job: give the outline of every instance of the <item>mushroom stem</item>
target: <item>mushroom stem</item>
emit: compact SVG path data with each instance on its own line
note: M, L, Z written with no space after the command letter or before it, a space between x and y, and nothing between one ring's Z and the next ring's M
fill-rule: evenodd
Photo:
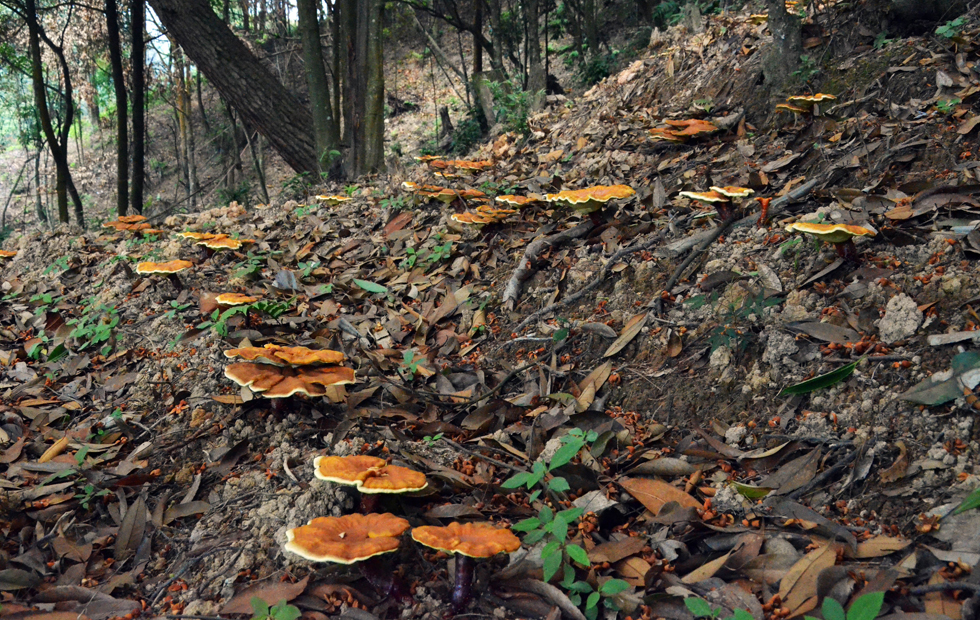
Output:
M594 227L599 228L603 226L605 222L605 218L603 216L603 210L599 209L588 214Z
M391 597L401 600L405 600L412 597L405 586L404 582L398 574L394 572L380 556L374 556L358 563L364 578L384 597Z
M456 554L456 563L455 580L452 595L452 605L455 613L460 613L465 607L470 598L471 593L475 562L473 558L460 554Z
M168 274L168 279L177 292L181 292L183 289L182 283L179 278L175 273Z
M360 512L364 514L377 513L380 503L380 495L378 494L359 492L360 496Z
M839 256L844 259L855 263L859 263L861 259L856 247L852 239L847 239L846 241L834 244Z
M717 212L723 223L724 222L732 218L734 214L732 209L730 203L724 202L718 202L715 206Z

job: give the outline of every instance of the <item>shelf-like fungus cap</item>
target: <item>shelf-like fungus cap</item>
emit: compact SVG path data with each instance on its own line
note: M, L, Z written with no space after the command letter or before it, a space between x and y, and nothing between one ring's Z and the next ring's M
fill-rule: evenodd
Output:
M711 123L705 121L691 122L684 128L672 131L672 135L679 137L693 137L711 134L716 132L720 129Z
M412 538L418 543L450 554L457 553L474 558L487 558L500 553L511 553L520 548L520 540L508 528L497 528L487 522L473 523L460 523L454 522L446 526L423 526L412 529Z
M308 560L316 562L331 562L349 565L379 555L395 551L399 545L399 536L409 528L409 521L389 513L381 514L354 514L337 517L317 517L304 526L287 530L287 542L284 546L284 550L294 553Z
M787 231L805 233L813 236L823 241L835 244L847 242L855 237L866 236L875 236L875 231L860 226L840 224L824 224L801 222L795 222L786 226Z
M262 347L246 347L227 350L224 353L227 358L232 359L238 357L250 361L277 366L298 366L332 364L341 364L345 358L345 353L331 350L316 350L300 346L292 347L273 344L267 344Z
M202 232L184 231L185 232L175 233L177 236L188 239L201 240L206 240L220 238L224 238L228 236L227 234L219 234Z
M717 186L711 186L710 190L729 198L744 198L754 193L753 189L734 186L725 186L721 187Z
M139 232L145 235L159 235L164 233L167 231L160 229L147 228L145 229L140 229Z
M14 257L17 253L16 251L0 250L0 259L9 259Z
M471 199L485 197L484 193L478 190L468 189L458 190L434 187L430 189L423 189L418 191L419 194L426 197L442 201L448 204L459 198L466 199Z
M326 204L329 206L335 206L338 204L352 200L352 198L347 196L333 195L316 195L315 197L317 200Z
M805 108L785 103L781 104L777 104L774 109L778 112L789 112L799 114L804 114L810 111L806 108Z
M314 461L315 478L340 484L356 486L362 494L396 494L420 491L427 487L427 481L424 474L404 467L389 465L384 459L362 455L344 457L334 456L319 456Z
M817 104L838 99L833 95L821 93L817 93L813 95L797 96L788 97L786 101L789 105L805 108L809 108L816 104Z
M239 293L223 293L216 296L214 300L218 305L228 307L243 305L254 303L260 300L260 297L246 295Z
M662 140L677 143L682 143L686 140L686 136L680 136L676 135L674 130L669 128L656 128L648 130L652 137L657 140Z
M323 396L327 394L327 388L331 386L351 384L355 382L355 374L352 369L337 366L325 367L303 367L295 368L243 362L231 364L225 368L225 376L240 386L247 387L269 399L286 398L300 392L309 396Z
M682 191L677 195L698 201L708 203L717 203L728 202L728 198L725 196L715 191L701 192Z
M616 185L612 186L596 186L575 190L566 190L553 194L546 194L545 201L552 203L563 203L582 213L589 213L600 210L604 204L616 199L627 198L635 194L634 190L626 185Z
M473 212L462 212L464 213L452 214L450 217L452 221L459 223L468 225L481 226L493 223L497 220L487 215Z
M194 265L190 261L182 260L174 260L162 263L148 262L142 262L137 264L136 268L136 272L142 274L152 274L156 273L169 274L173 274L190 268Z
M227 249L235 250L240 248L244 243L253 243L255 239L233 239L227 236L221 236L213 238L200 240L196 242L196 245L202 245L212 250Z
M414 159L419 162L424 163L430 162L432 161L441 160L441 156L433 155L425 155L421 156L416 156Z
M505 204L520 207L530 204L537 201L536 198L514 195L500 195L495 197L495 201Z
M130 215L120 216L116 219L119 221L127 224L131 224L141 222L146 220L147 218L144 216L136 214L137 215Z

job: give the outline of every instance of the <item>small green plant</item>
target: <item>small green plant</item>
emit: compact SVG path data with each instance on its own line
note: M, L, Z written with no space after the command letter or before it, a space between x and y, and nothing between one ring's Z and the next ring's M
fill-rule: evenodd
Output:
M820 73L820 69L817 65L815 59L808 55L805 54L800 56L799 68L793 72L793 76L797 78L802 82L807 83Z
M883 604L885 592L873 592L858 597L850 606L849 610L845 611L839 602L829 596L825 597L821 609L823 620L875 620ZM810 616L804 616L804 620L817 620Z
M297 207L293 212L294 216L301 219L314 212L318 210L319 206L320 205L312 204Z
M253 615L251 620L296 620L303 614L298 608L289 604L285 599L281 600L270 608L264 600L258 597L251 597L250 604L253 610Z
M935 34L946 39L950 39L959 35L963 28L968 23L968 19L964 16L961 16L953 20L948 21L935 29Z
M419 366L424 359L420 357L416 357L415 349L406 349L403 353L403 359L399 369L400 373L409 381L414 380L416 374Z
M503 82L487 82L489 88L493 97L494 105L498 120L504 125L505 130L514 132L524 135L528 134L530 130L527 123L527 119L535 94L523 90L518 79L513 78L509 81Z
M276 251L268 253L255 253L247 251L245 260L234 265L233 267L232 278L249 278L259 276L265 263L268 258L283 253L280 251Z
M411 270L415 265L418 258L418 255L415 249L408 246L405 250L406 256L400 263L399 267L404 270Z
M433 446L444 437L444 433L437 433L436 435L423 437L423 440L429 448Z
M713 98L707 97L705 98L697 99L693 101L693 107L697 109L702 110L707 113L710 113L714 106Z
M878 50L882 49L894 41L894 39L887 38L887 31L881 31L876 37L873 44L874 49Z
M453 132L449 149L452 153L462 154L467 152L480 142L483 136L483 132L480 125L479 121L474 118L467 118L458 124L455 128Z
M944 115L948 115L955 110L956 106L960 104L962 100L958 98L953 98L951 99L937 101L935 105L937 110Z
M577 606L582 606L582 597L585 596L585 615L588 620L595 620L598 615L598 604L601 599L603 606L614 611L619 609L611 597L628 589L629 585L626 581L619 579L610 579L602 583L597 591L586 581L576 580L574 571L570 566L566 566L564 576L561 584L569 593L569 599Z
M725 346L738 353L744 352L756 335L751 326L746 325L744 321L753 315L757 317L763 317L766 309L780 304L783 300L778 297L766 297L764 291L760 289L759 293L730 302L721 312L719 318L719 324L708 332L708 341L713 352L720 347ZM717 314L719 309L717 303L720 297L720 292L715 292L708 296L698 295L689 298L683 302L694 310L710 303Z
M380 201L380 206L383 208L395 211L400 211L406 209L408 206L404 196L400 195L395 196L390 196L385 198Z
M427 263L432 264L447 260L451 257L452 251L452 241L446 241L445 243L437 245L433 248L430 254L425 259Z
M728 618L721 619L722 612L721 608L712 608L708 602L701 598L692 596L684 599L685 607L697 618L709 618L712 620L752 620L752 614L745 610L738 609L734 610L734 615Z
M67 254L60 257L50 264L43 270L42 275L48 275L51 273L58 271L65 271L69 268L70 258Z
M182 312L192 305L189 303L180 304L175 300L171 300L169 304L171 309L165 312L163 317L170 319L176 319L177 313Z
M301 199L309 195L313 187L310 172L304 172L291 177L282 183L284 198Z
M619 52L614 50L612 53L603 55L595 55L591 57L583 64L579 74L579 80L585 86L590 86L595 84L609 76L614 65Z
M84 510L88 511L93 500L106 496L111 492L107 489L102 489L97 492L93 484L87 484L83 486L81 493L75 494L75 498L80 500L80 504ZM81 451L77 454L81 456ZM84 455L82 455L82 460L84 460Z
M212 312L210 319L203 322L197 326L198 330L211 328L217 335L224 337L228 335L227 320L236 315L247 316L249 312L253 311L267 315L271 318L276 319L292 308L293 300L282 302L267 300L262 300L249 304L245 304L231 307L225 310L217 309Z
M299 262L298 265L302 278L309 278L314 270L321 266L321 261L309 261L307 262Z
M347 196L353 196L354 193L358 190L358 186L353 184L351 184L344 187L344 191Z
M114 348L113 341L114 329L120 321L116 308L97 301L96 297L92 297L82 306L80 316L65 320L66 325L74 327L67 337L73 339L78 343L76 349L80 351L92 346L101 345L99 352L104 356L108 355Z

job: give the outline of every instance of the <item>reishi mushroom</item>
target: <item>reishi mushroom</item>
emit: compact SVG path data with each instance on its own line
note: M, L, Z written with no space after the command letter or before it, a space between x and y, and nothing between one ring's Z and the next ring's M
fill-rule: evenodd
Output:
M223 354L230 359L239 357L250 362L255 361L259 363L277 366L300 366L318 364L341 364L345 358L345 353L326 349L316 350L299 346L293 347L278 345L269 343L261 347L245 347L227 350ZM216 300L220 304L222 295Z
M773 198L771 197L758 197L754 199L760 203L760 209L761 207L760 215L757 221L757 226L761 228L766 226L767 222L769 206Z
M16 251L0 250L0 259L12 259L17 253Z
M423 526L412 529L412 538L419 544L451 554L457 554L454 586L452 596L452 604L455 612L461 612L470 598L473 578L474 559L491 557L499 553L511 553L520 548L520 540L507 528L497 528L489 523L462 523L454 522L445 527L433 526Z
M174 260L163 263L147 262L137 263L136 272L143 275L158 274L166 274L171 283L177 291L183 290L183 286L179 278L176 274L193 266L192 262L184 260Z
M424 490L428 484L424 474L407 468L388 464L385 459L365 455L343 456L318 456L314 461L314 475L318 479L343 485L352 486L360 493L361 512L371 512L376 510L379 494L400 494Z
M338 366L324 367L303 367L277 366L269 364L241 362L228 365L224 372L225 376L240 386L247 387L267 399L284 399L299 393L309 396L326 396L328 387L355 383L355 374L353 369Z
M347 196L333 195L316 195L315 199L329 206L335 206L341 203L350 201L352 198Z
M703 203L712 204L717 211L719 216L724 220L730 219L733 215L729 199L716 191L701 192L681 191L678 195Z
M284 550L298 555L312 562L330 562L347 565L357 563L363 576L384 596L393 596L404 599L409 595L399 581L377 556L396 551L400 543L399 538L410 526L408 521L389 513L381 514L354 514L338 517L316 517L306 525L287 530Z
M627 198L636 194L634 189L626 185L600 186L602 185L575 190L566 190L551 194L546 194L545 198L547 202L567 205L577 212L589 215L594 225L598 226L602 225L601 211L606 204L613 200Z
M847 260L860 263L860 257L853 242L854 237L873 236L877 233L873 230L858 226L841 224L825 224L802 222L795 222L786 226L786 231L808 234L816 238L833 244L839 256Z

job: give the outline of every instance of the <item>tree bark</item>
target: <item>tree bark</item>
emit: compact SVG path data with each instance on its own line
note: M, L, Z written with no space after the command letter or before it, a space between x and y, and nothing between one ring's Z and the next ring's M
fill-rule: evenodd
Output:
M337 149L337 144L332 140L334 133L332 126L335 121L331 104L330 95L320 39L320 32L317 7L318 0L297 0L299 31L303 49L304 65L313 117L313 125L318 161L320 172L326 172L331 163L330 152Z
M348 150L345 166L348 176L352 178L384 169L383 146L383 109L384 99L382 17L384 3L380 0L339 0L343 44L346 49L345 134Z
M766 0L769 15L768 26L773 38L773 45L763 59L763 69L765 80L771 89L778 90L789 84L793 78L793 74L799 66L800 58L803 52L801 28L800 20L787 12L783 0Z
M145 47L144 35L145 13L145 0L131 0L131 63L132 85L132 123L133 127L132 144L132 180L130 198L131 209L135 213L142 213L143 207L145 172Z
M239 40L212 10L207 0L150 0L150 4L166 28L226 101L233 102L247 124L261 132L287 163L298 172L317 172L315 142L308 129L313 124L310 113Z
M70 128L74 118L74 106L70 73L62 48L51 41L44 33L37 19L37 10L35 0L25 0L25 14L28 28L33 90L42 129L56 167L56 185L59 219L66 224L69 220L68 205L68 194L71 196L78 225L84 229L84 220L81 201L72 181L67 159L67 146ZM56 136L54 129L47 100L40 46L41 39L54 52L58 60L64 83L64 94L65 116Z
M119 20L116 0L105 0L107 33L111 70L113 80L116 103L117 119L117 196L116 207L119 216L126 216L129 207L128 180L129 155L128 150L128 108L125 79L123 69L120 45Z
M534 100L533 107L537 108L546 88L546 77L541 59L539 27L539 0L528 0L525 4L525 15L528 34L527 38L528 78L527 90L531 93Z

